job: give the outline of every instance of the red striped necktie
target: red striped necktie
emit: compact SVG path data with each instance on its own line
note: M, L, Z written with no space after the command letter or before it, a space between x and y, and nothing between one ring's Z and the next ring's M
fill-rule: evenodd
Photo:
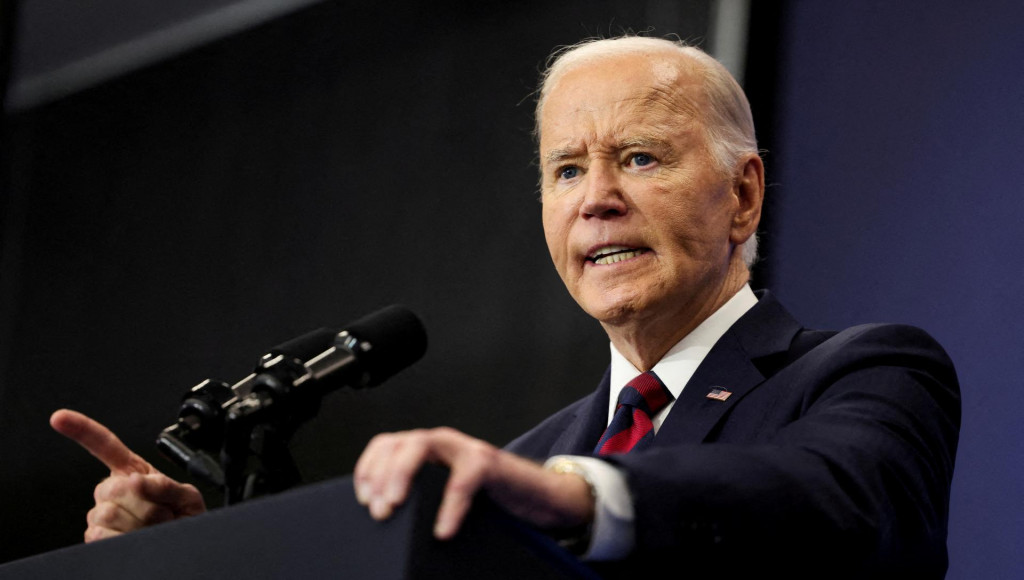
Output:
M594 454L600 456L618 453L626 453L648 447L654 442L654 431L651 419L675 398L653 371L648 371L632 379L620 392L615 412L611 421L595 448Z

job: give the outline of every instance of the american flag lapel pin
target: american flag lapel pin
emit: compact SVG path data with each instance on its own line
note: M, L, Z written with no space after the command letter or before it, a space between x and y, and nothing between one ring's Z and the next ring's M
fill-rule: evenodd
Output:
M726 401L732 394L731 392L721 387L713 387L710 391L706 396L706 398L721 401Z

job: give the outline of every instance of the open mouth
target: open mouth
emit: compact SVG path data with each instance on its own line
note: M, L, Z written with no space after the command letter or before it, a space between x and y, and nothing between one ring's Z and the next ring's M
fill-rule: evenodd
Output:
M622 246L607 246L599 249L586 257L586 260L598 265L604 265L611 264L630 259L638 256L649 251L647 248L634 248Z

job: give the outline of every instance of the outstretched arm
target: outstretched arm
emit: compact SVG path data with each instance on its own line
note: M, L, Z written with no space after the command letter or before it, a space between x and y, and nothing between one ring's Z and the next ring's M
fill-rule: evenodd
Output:
M50 419L51 426L58 432L82 446L111 470L111 475L96 486L94 494L96 504L87 514L88 527L84 535L86 542L112 537L147 526L202 513L206 509L202 496L194 486L180 483L166 476L128 448L118 437L103 425L78 412L64 409L55 412Z

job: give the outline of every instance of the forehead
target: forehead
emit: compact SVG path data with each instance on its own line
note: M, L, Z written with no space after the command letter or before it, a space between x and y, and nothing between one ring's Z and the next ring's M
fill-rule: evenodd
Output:
M639 131L647 133L667 133L690 127L701 119L705 99L700 65L681 55L637 52L601 57L575 64L552 81L540 112L540 142L542 153L546 148L563 146L573 141L620 137Z

